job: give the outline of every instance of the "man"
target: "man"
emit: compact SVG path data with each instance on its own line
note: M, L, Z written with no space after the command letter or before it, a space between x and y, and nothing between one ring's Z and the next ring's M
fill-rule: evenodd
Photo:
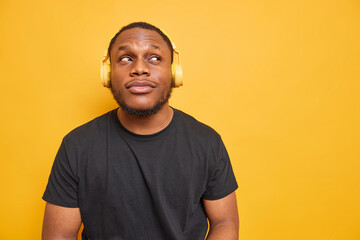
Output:
M104 84L110 87L114 97L120 107L93 120L69 133L63 140L55 160L43 198L47 202L45 212L43 227L43 240L76 239L81 223L85 224L81 239L105 240L109 239L120 240L176 240L199 240L205 238L208 228L207 218L211 222L207 240L238 240L238 214L235 193L237 185L226 150L219 135L215 131L186 114L170 107L168 101L173 87L180 84L175 83L171 66L174 50L168 37L152 24L137 22L123 27L110 42L108 54L111 65L110 82Z

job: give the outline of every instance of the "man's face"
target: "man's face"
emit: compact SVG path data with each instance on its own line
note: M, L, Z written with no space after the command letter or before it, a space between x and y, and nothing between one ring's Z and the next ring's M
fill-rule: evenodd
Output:
M124 31L118 36L111 50L111 90L115 99L123 110L131 114L143 116L150 115L155 113L168 102L172 90L171 83L171 55L170 50L166 42L157 32L150 30L138 28L132 28Z

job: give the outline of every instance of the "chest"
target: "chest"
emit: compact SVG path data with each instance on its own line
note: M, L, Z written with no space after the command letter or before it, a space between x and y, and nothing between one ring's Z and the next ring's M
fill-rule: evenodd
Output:
M90 202L117 206L122 208L126 205L133 204L138 204L143 205L149 202L161 202L171 207L178 207L182 205L187 205L200 202L201 197L206 188L207 178L207 158L206 149L191 142L186 140L164 138L151 141L146 141L140 142L133 140L125 140L120 137L107 142L103 147L95 146L89 147L88 153L84 154L84 158L81 162L84 175L80 177L79 188L80 199L83 198L86 203Z

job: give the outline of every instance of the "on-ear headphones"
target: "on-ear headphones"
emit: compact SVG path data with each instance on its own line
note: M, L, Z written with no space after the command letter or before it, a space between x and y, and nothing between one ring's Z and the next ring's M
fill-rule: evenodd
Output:
M171 67L172 80L174 83L174 87L179 87L183 85L183 73L180 60L180 53L176 48L174 43L172 43L174 56L173 61ZM107 49L106 51L105 49L104 56L101 61L100 75L102 84L105 87L110 88L111 86L111 68L110 59L107 53Z

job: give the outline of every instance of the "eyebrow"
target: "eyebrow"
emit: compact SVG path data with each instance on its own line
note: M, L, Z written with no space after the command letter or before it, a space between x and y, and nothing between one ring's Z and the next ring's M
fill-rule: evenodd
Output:
M156 45L151 44L150 46L153 48L158 49L160 49L160 47Z
M130 49L130 46L128 45L122 45L124 46L120 46L117 51L126 50ZM150 44L150 47L156 49L160 49L160 47L156 45L152 44Z
M125 50L131 48L127 45L123 45L125 46L120 46L117 51Z

